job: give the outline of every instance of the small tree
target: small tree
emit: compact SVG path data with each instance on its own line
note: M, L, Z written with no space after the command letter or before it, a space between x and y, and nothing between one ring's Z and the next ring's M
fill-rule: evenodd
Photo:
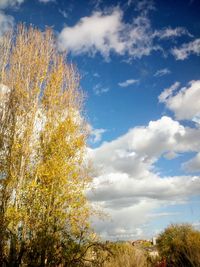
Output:
M200 266L200 232L194 229L191 225L185 224L178 225L177 223L166 228L163 233L162 232L157 240L158 249L161 257L166 258L168 266L181 267L179 266L188 267L196 267Z
M73 65L67 64L65 60L65 55L57 52L54 36L49 28L44 33L32 27L28 29L21 24L15 33L10 33L2 37L0 41L0 101L0 186L0 265L17 266L25 264L29 266L55 266L62 264L69 266L76 264L81 254L82 245L86 245L90 235L88 219L90 215L89 206L84 193L89 184L88 169L84 160L87 132L81 112L82 102L82 95L79 89L79 76Z

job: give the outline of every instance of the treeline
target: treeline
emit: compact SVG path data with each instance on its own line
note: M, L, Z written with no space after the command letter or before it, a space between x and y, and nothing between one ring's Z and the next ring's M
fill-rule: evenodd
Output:
M105 259L102 265L98 266L109 267L120 267L124 266L129 267L200 267L200 231L196 230L192 225L188 224L172 224L167 227L163 232L158 235L156 246L149 246L149 250L146 246L133 247L131 243L126 242L108 243L107 246L112 253L108 255L106 253L107 258L102 253L100 258ZM158 251L158 256L150 254L151 248Z

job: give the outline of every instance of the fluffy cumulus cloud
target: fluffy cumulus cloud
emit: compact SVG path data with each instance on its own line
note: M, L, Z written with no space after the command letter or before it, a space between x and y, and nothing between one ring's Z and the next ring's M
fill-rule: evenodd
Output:
M138 16L134 17L131 23L125 23L123 20L123 11L118 8L115 8L107 13L98 11L93 13L91 16L81 18L74 26L65 26L59 35L58 44L60 50L66 50L75 54L86 53L90 55L94 55L97 52L101 53L105 58L108 58L112 52L122 55L127 55L133 58L139 58L150 55L152 51L163 49L155 41L159 39L164 39L172 37L177 37L188 33L184 28L166 29L159 31L153 31L150 21L146 13L142 12L140 7L146 4L148 1L142 1L137 6ZM149 11L151 9L145 9Z
M159 97L159 101L165 103L166 107L172 111L174 112L175 116L178 120L192 120L198 122L200 119L200 80L195 80L197 81L193 81L189 82L188 86L182 88L177 91L176 91L179 86L180 88L180 83L176 82L171 87L164 90Z
M96 222L96 226L99 232L106 238L126 238L142 236L146 224L151 217L152 213L163 204L168 205L181 202L190 196L199 194L200 186L200 177L191 175L166 177L157 173L155 167L158 160L163 156L167 154L173 154L173 158L179 153L191 151L197 152L200 151L200 142L199 138L200 132L200 128L193 128L185 127L178 122L165 116L156 121L152 121L146 126L136 127L130 130L129 132L113 141L103 143L99 148L89 150L89 156L93 159L97 174L93 182L93 188L96 189L88 192L89 198L96 204L103 206L104 210L110 214L111 218L109 222Z
M65 50L71 51L75 54L85 53L94 54L99 51L105 58L108 58L111 52L114 52L121 55L127 54L135 58L140 58L145 55L149 55L153 49L157 51L158 47L153 45L153 41L151 35L151 28L149 19L146 17L139 16L133 20L132 24L125 24L122 19L123 17L123 12L117 8L112 11L111 13L107 14L100 12L96 12L92 14L92 16L83 18L73 27L65 27L60 34L58 41L61 50L67 49Z
M124 48L124 43L122 39L119 34L123 29L123 26L121 22L122 14L119 10L115 10L110 14L105 15L100 12L96 12L92 14L92 16L83 18L73 27L65 27L62 31L59 36L59 46L61 50L66 49L72 51L76 54L87 52L95 53L96 51L100 51L104 55L108 55L112 49L118 53L122 53Z
M184 162L183 167L186 171L191 172L200 172L200 152L196 154L196 156L185 163Z
M123 205L121 205L122 201L118 202L117 200L115 203L115 208L111 207L104 207L104 211L111 216L107 218L103 221L94 222L97 230L101 235L105 239L114 239L114 240L118 239L133 240L141 237L144 233L145 224L146 224L148 220L147 215L150 210L157 208L157 204L155 200L149 201L148 199L144 199L140 201L134 203L134 201L130 199L125 199ZM132 205L126 205L128 204L132 201Z
M172 53L178 61L179 60L183 60L188 58L191 54L200 55L200 38L198 39L197 39L188 43L184 44L180 47L178 48L176 47L172 49Z
M7 31L13 27L14 22L14 18L12 16L6 15L5 16L4 12L0 11L0 36L4 34Z

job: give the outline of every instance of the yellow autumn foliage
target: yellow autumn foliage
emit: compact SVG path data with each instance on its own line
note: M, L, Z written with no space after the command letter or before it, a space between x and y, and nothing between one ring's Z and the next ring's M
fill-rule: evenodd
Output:
M33 27L27 29L24 25L20 25L15 32L6 34L0 42L0 96L3 100L0 110L0 232L1 239L0 244L0 266L19 266L79 266L81 258L77 261L77 255L81 255L82 243L86 244L90 237L89 223L90 209L88 202L85 196L85 190L90 182L88 169L84 161L87 133L82 113L82 94L79 89L79 76L74 66L67 63L65 55L57 52L54 35L50 29L41 32ZM7 93L3 92L3 88L7 88Z

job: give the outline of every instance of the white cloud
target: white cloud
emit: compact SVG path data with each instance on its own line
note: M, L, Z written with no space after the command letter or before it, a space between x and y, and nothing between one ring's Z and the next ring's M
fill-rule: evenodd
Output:
M100 84L102 83L100 83L96 84L93 88L93 91L95 95L99 96L103 94L108 92L110 89L109 87L104 87Z
M126 134L111 142L102 144L100 148L98 148L93 152L95 156L95 161L100 162L104 165L109 165L103 170L109 172L122 171L126 173L131 174L145 176L146 170L161 156L165 153L171 151L177 152L194 151L198 151L200 148L200 141L198 135L200 133L200 129L187 128L183 126L178 122L173 120L169 117L163 116L160 120L154 121L150 121L147 127L136 127L130 130ZM145 169L145 174L140 172Z
M179 120L183 120L184 119L198 121L198 118L200 118L200 80L196 80L198 81L193 81L189 82L187 87L184 87L179 90L175 95L174 91L181 85L177 82L167 89L165 89L159 97L159 101L165 103L166 107L175 113L175 117Z
M88 191L88 195L92 202L100 204L111 217L111 221L100 222L96 222L97 229L106 237L113 237L124 238L136 236L135 228L139 227L144 230L143 224L148 223L153 212L162 205L172 205L183 202L193 195L198 195L200 191L200 176L174 176L168 177L162 176L156 172L156 163L162 155L166 156L169 152L169 158L176 157L177 154L192 151L196 152L200 151L200 129L186 127L168 117L165 116L156 121L151 121L147 126L137 127L134 128L124 135L110 142L105 142L98 148L89 150L89 155L93 160L97 175L94 179L93 184L94 190Z
M157 213L153 213L148 216L150 217L155 218L158 217L156 218L161 217L176 216L180 215L180 212L159 212Z
M136 0L136 1L134 0L133 2L135 5L135 10L141 12L146 15L149 11L154 10L155 10L155 8L154 1L150 0ZM129 4L130 6L130 3Z
M200 116L198 115L197 115L193 117L192 121L195 122L197 127L200 127Z
M156 9L154 3L154 1L150 0L128 0L126 4L128 5L126 6L131 6L131 5L133 6L135 11L137 11L142 12L145 16L149 11L154 10Z
M94 5L95 10L96 9L100 8L101 3L102 5L103 0L90 0L91 4Z
M64 18L68 18L69 16L68 12L64 10L60 9L59 8L59 12Z
M39 0L39 2L43 3L56 2L56 0Z
M10 7L15 7L20 5L24 2L26 1L24 0L0 0L0 9L2 9ZM52 2L56 2L56 0L38 0L39 2L44 3Z
M171 201L177 201L177 203L181 200L194 195L199 195L200 185L200 176L186 176L160 177L152 173L150 173L148 177L144 177L143 179L137 179L126 174L117 172L119 173L112 173L96 178L95 183L96 189L93 194L89 195L92 200L102 203L104 207L113 210L117 209L118 210L137 205L144 201L154 202L158 207L162 202L171 204ZM184 183L184 188L181 187Z
M168 152L163 155L164 157L165 158L169 160L171 160L178 157L180 155L178 154L173 151L170 151Z
M99 78L100 77L99 73L95 72L93 75L94 77Z
M89 126L90 137L90 141L93 143L98 143L102 140L102 136L107 130L102 128L98 128L96 129L91 126Z
M172 72L167 68L163 68L165 69L161 69L157 71L156 72L154 75L154 77L161 77L165 75L169 74Z
M140 58L143 56L148 56L153 50L157 50L161 48L160 47L154 45L153 40L151 25L150 21L147 17L139 16L134 19L132 25L129 25L129 28L126 29L128 35L127 38L125 48L126 49L128 54L134 58Z
M61 50L65 50L71 51L76 54L85 53L95 53L99 51L105 56L109 56L110 50L114 50L118 53L122 53L124 46L123 42L120 37L119 33L122 29L123 26L121 22L122 13L118 10L114 10L111 14L105 15L100 12L94 12L91 17L85 17L80 20L74 27L65 27L62 31L59 36L59 47Z
M131 85L136 84L140 81L139 80L133 79L129 79L125 81L117 84L121 87L127 87Z
M95 228L101 235L104 239L133 240L137 238L140 238L144 236L144 229L145 223L147 223L149 219L147 216L149 210L153 210L157 207L157 203L153 200L151 201L143 199L143 200L134 205L133 201L131 205L126 205L123 207L118 208L118 203L116 203L116 208L108 207L104 207L105 212L111 215L110 219L105 219L107 220L95 222ZM109 189L112 190L112 188Z
M191 172L200 172L200 153L197 153L195 157L183 164L183 167L186 171Z
M154 50L158 50L160 46L154 46L153 43L152 31L149 18L143 16L139 16L135 18L131 24L127 24L122 21L123 17L123 12L119 8L115 8L109 13L95 12L89 17L84 17L73 27L66 26L59 35L58 44L60 50L66 50L75 54L88 53L89 55L93 55L98 52L102 54L105 58L109 57L111 52L114 52L120 55L124 55L126 54L134 58L140 58L143 56L148 55Z
M166 103L168 98L172 95L175 90L179 88L180 84L179 82L176 82L173 84L168 88L164 89L164 91L160 94L158 98L159 100L159 102L164 103Z
M12 16L6 15L1 11L0 12L0 36L4 34L4 33L12 28L14 23L14 18Z
M139 14L138 16L134 17L130 23L125 23L123 20L123 11L118 7L106 12L93 12L91 16L81 18L74 26L65 26L58 36L58 46L61 51L66 50L76 55L85 53L93 57L98 51L107 61L112 53L120 55L125 55L131 58L139 58L150 55L154 51L158 50L163 51L163 50L159 43L163 39L177 38L183 35L191 36L189 32L185 28L179 27L173 29L169 27L164 29L154 31L152 28L151 23L148 17L148 12L154 8L153 1L137 1L135 5L135 9Z
M190 36L188 37L192 37L192 36L188 31L188 30L182 27L173 28L169 27L161 30L156 30L154 33L154 37L158 37L160 39L169 39L182 36L185 35Z
M200 54L200 38L198 39L197 39L188 43L183 44L181 47L177 48L177 47L172 49L172 53L178 61L179 60L183 60L188 58L191 54L195 54L199 56Z
M3 9L9 7L13 7L21 4L25 1L23 0L0 0L0 9Z

